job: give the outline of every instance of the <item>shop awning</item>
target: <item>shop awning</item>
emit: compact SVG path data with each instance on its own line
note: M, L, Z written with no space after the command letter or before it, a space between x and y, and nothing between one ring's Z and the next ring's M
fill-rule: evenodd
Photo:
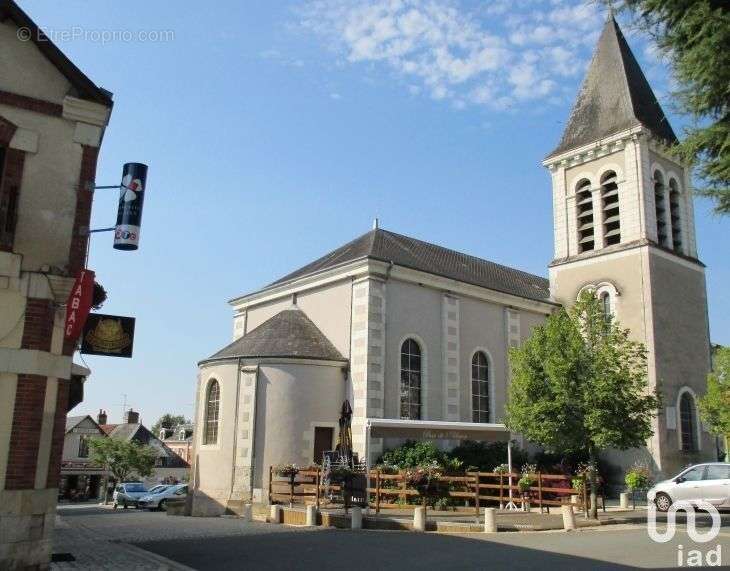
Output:
M472 440L486 442L508 442L510 438L510 432L502 423L482 423L395 419L371 418L365 422L371 438L404 438L418 440Z

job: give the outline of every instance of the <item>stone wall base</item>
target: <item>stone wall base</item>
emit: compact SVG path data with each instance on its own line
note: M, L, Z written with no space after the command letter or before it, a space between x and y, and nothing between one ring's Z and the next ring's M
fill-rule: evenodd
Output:
M52 548L52 539L55 522L58 489L54 488L39 490L0 490L0 569L6 570L33 569L45 569L49 567Z

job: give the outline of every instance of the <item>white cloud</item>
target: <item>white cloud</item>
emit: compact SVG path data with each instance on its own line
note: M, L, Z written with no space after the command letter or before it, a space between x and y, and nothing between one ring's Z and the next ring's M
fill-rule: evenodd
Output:
M385 70L403 82L404 87L411 95L426 94L436 100L450 100L454 107L461 108L468 104L503 109L528 100L542 99L547 103L563 100L554 93L561 82L582 74L601 28L603 17L599 6L579 0L494 0L477 7L458 0L311 0L298 12L301 28L319 38L334 51L339 61L354 66L366 64Z

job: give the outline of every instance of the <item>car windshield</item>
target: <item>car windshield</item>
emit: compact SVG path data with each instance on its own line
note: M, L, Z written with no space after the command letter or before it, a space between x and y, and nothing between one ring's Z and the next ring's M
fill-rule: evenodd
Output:
M126 484L126 491L129 492L143 492L147 491L143 484L139 483L134 483L136 484Z
M159 485L155 486L149 490L147 491L151 494L154 494L159 493L165 490L170 486L167 485Z

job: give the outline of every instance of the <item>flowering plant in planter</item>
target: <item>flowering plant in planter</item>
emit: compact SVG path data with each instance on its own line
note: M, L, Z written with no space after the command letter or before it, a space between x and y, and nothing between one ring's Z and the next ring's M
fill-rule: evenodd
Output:
M497 474L502 475L506 474L509 472L509 468L508 464L503 463L503 464L498 465L493 468L493 472Z
M531 487L533 486L534 482L533 478L528 474L523 474L517 483L519 490L524 494L529 493Z
M437 462L432 463L407 469L404 474L404 477L408 486L417 489L424 499L429 496L437 495L439 488L439 481L443 474L443 470Z
M351 481L354 476L357 472L349 466L345 465L336 465L331 468L330 473L330 480L334 482L341 483L345 484Z
M299 467L295 464L287 464L279 466L275 469L276 474L281 477L286 477L291 479L295 477L300 471Z

